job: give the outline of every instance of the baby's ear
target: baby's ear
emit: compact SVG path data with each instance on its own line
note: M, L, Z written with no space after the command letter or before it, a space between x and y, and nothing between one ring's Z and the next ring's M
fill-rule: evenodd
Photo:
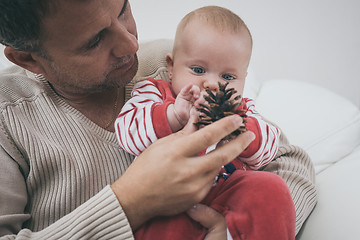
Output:
M173 64L174 64L173 59L173 55L170 53L169 52L166 56L166 60L168 71L168 75L170 80L172 80Z

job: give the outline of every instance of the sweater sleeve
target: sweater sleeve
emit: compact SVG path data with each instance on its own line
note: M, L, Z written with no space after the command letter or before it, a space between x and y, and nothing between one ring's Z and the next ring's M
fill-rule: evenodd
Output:
M317 191L315 183L315 172L313 164L308 154L298 146L290 145L284 134L281 134L279 141L279 147L274 160L264 167L263 170L277 174L287 183L295 206L296 214L296 234L297 234L317 203Z
M274 159L275 155L278 151L278 147L280 134L280 130L273 125L265 121L260 114L256 111L254 101L250 99L243 99L243 107L245 110L248 117L246 123L245 123L247 130L252 131L256 137L254 141L249 145L247 149L240 154L239 159L247 164L251 169L256 170L264 166Z
M109 186L107 186L97 194L71 212L39 232L33 232L28 229L24 229L23 224L32 217L25 211L28 200L25 180L28 170L25 161L20 157L16 160L10 157L2 145L0 149L0 161L1 165L0 172L0 235L0 239L14 239L18 238L23 239L87 239L110 238L115 236L119 239L133 239L132 231L126 216L119 203L115 195Z
M73 211L41 231L37 232L33 232L28 229L23 229L19 231L17 235L6 235L0 238L1 239L15 239L19 238L24 239L87 239L112 238L116 237L119 239L133 239L132 231L125 215L109 185L103 189L103 190ZM0 217L0 227L2 232L7 229L11 231L13 227L17 228L21 226L19 220L31 217L24 214L9 214Z
M168 123L166 114L167 108L172 102L173 96L170 89L165 81L161 80L148 79L136 83L132 92L132 96L124 105L115 123L115 130L120 145L123 149L132 154L137 156L156 140L172 133L171 129Z

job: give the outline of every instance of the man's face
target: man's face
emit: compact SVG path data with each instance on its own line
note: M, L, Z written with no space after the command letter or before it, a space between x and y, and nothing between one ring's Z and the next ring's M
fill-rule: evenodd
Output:
M136 25L131 11L130 4L123 0L91 0L87 1L69 0L58 1L55 12L44 18L43 25L45 35L43 44L46 54L50 59L38 58L43 68L45 77L58 91L69 94L85 94L123 86L131 80L137 71L138 63L136 55L138 48Z

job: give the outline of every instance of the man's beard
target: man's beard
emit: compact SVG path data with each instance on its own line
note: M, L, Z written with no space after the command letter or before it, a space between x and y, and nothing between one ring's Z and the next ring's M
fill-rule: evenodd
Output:
M54 62L50 62L48 66L51 69L53 78L57 78L54 82L46 76L45 76L54 88L70 93L93 93L100 92L117 88L122 88L126 86L133 78L137 72L138 68L138 59L136 53L134 56L134 62L133 66L119 77L112 77L111 74L113 71L117 69L119 64L114 64L111 69L106 73L102 74L102 80L98 81L100 79L95 79L96 81L88 81L88 76L78 74L75 78L72 73L69 72L64 69L58 67ZM83 84L87 82L89 84ZM100 82L97 84L95 83Z
M111 88L115 88L113 87L120 88L124 87L129 83L130 83L136 74L138 69L138 59L136 53L134 56L134 62L133 66L122 75L120 80L117 78L113 78L112 80L111 73L111 72L117 69L123 65L120 63L115 64L112 66L112 70L111 70L106 74L105 75L105 86L109 86Z

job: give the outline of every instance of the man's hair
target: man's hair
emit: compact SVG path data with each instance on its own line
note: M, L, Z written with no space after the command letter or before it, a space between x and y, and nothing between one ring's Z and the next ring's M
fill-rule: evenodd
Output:
M43 36L41 30L42 21L45 16L49 14L50 8L54 6L54 2L58 2L55 0L0 0L0 43L6 46L11 46L18 50L38 53L42 53L41 42Z
M223 31L228 31L234 33L239 33L244 27L249 34L252 46L252 37L250 32L248 28L242 19L236 14L228 9L222 7L216 6L206 6L197 9L187 14L180 22L177 28L176 35L180 35L187 25L190 22L194 19L199 19Z

